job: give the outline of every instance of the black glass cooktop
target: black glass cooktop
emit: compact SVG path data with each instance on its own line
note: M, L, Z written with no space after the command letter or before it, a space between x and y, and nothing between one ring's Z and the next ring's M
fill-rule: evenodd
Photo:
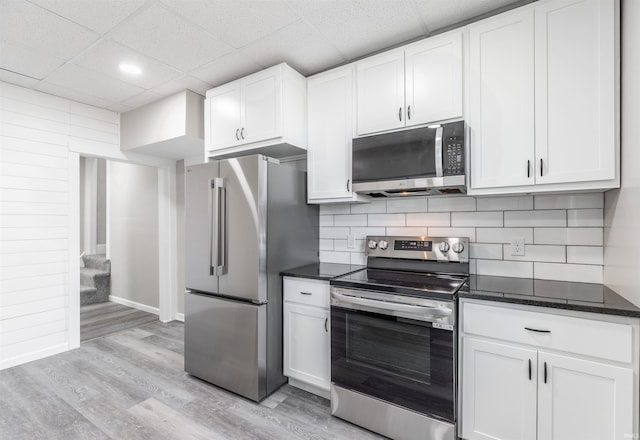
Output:
M451 300L455 298L459 289L468 277L464 275L449 275L430 273L408 272L394 270L364 269L332 280L329 284L341 287L363 289L379 291L417 297Z

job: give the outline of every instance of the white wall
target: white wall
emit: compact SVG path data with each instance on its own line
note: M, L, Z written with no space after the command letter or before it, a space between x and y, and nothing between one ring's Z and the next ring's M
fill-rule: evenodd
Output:
M111 294L120 302L131 302L135 305L152 312L159 313L158 264L159 258L158 193L158 173L157 168L111 161L109 165L109 213L108 217L109 227L109 244L111 264Z
M601 283L603 270L603 193L585 193L583 194L498 197L439 197L390 199L364 204L338 205L322 205L320 212L320 261L365 265L364 240L366 235L417 235L469 237L471 242L470 257L470 272L476 274ZM511 256L509 243L512 237L525 237L526 256ZM347 249L347 234L355 235L356 249Z
M0 369L76 347L79 343L78 321L79 299L78 255L69 249L79 249L78 197L79 158L73 147L81 145L87 150L111 151L118 148L119 117L115 113L0 82Z
M636 305L640 306L640 257L638 253L640 248L640 81L640 2L636 0L622 0L622 24L621 46L622 50L621 81L621 189L607 192L605 196L605 234L604 283Z

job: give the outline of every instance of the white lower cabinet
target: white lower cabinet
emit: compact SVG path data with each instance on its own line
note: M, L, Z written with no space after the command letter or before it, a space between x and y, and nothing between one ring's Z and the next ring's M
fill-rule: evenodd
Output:
M462 315L460 392L461 406L461 438L468 440L621 440L631 438L638 433L638 320L612 317L612 322L606 322L606 318L590 320L588 314L572 312L570 316L543 313L539 308L525 307L501 307L462 300ZM581 325L587 334L592 326L611 326L610 333L625 334L627 329L629 338L621 337L628 342L624 348L611 341L590 337L585 342L579 339ZM487 318L498 313L508 317L506 325L502 327L499 322L488 323ZM559 342L566 340L568 335L575 340L573 345L563 344L565 352L553 349ZM611 358L593 356L592 353L607 353L607 345L615 345ZM624 357L623 349L628 355L627 361L619 361ZM519 320L519 330L513 325Z
M330 329L329 286L328 282L285 277L284 282L283 324L284 364L284 375L288 377L290 384L329 399L330 379Z

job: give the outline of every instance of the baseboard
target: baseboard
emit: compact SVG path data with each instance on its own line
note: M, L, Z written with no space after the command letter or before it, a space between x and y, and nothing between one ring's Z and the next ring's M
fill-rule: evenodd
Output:
M174 319L181 322L184 322L184 313L176 313L175 317Z
M123 298L117 297L109 294L109 301L140 310L157 315L159 315L159 308L150 306L133 301Z
M62 343L48 348L20 355L15 357L0 361L0 370L2 370L37 360L64 352L70 350L68 343Z
M326 399L330 400L330 391L321 388L314 385L303 382L289 377L288 381L290 385L308 392L317 395Z

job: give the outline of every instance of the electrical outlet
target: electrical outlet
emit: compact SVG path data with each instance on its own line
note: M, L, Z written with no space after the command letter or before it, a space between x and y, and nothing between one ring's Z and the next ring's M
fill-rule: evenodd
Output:
M514 256L524 256L525 254L525 237L512 237L511 242L511 255Z
M355 236L351 234L348 234L347 237L347 248L351 249L355 249L356 245L355 240Z

